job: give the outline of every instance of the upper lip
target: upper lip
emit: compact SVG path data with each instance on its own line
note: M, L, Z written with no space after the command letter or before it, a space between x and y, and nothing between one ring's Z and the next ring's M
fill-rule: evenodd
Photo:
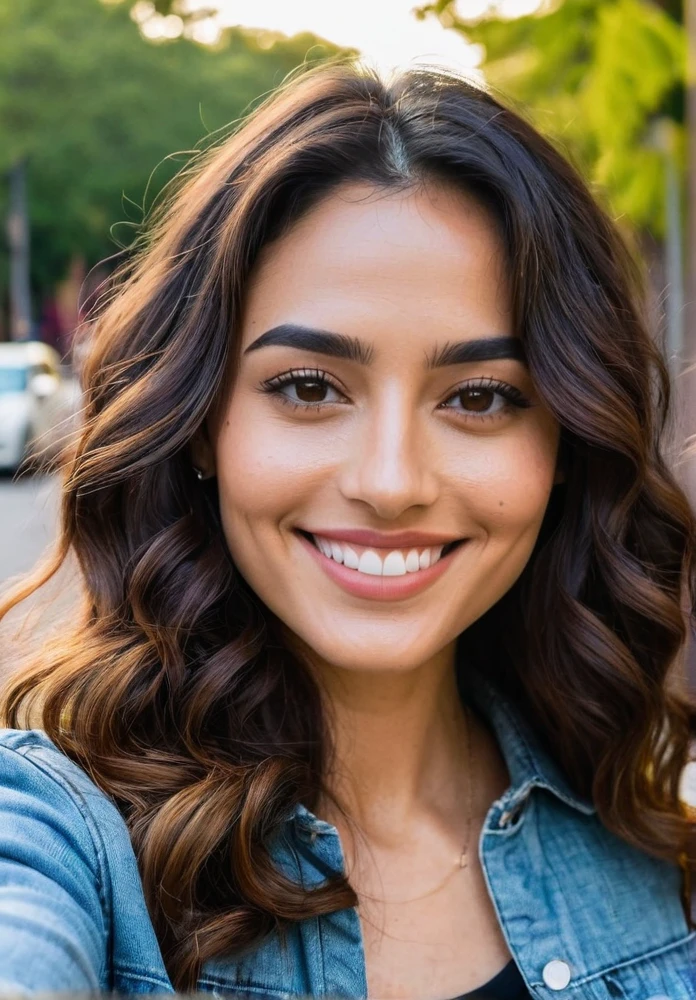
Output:
M441 545L461 540L461 536L455 536L438 533L431 533L412 531L391 532L387 533L366 529L313 529L301 528L311 534L363 546L371 546L376 548L395 549L419 546L425 547Z

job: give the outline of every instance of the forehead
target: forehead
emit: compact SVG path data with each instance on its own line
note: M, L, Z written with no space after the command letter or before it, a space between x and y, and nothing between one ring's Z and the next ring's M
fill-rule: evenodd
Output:
M328 195L293 225L285 235L263 249L251 276L245 299L244 344L271 325L290 320L337 328L399 324L421 324L426 320L437 336L460 333L467 322L488 328L508 312L503 248L491 214L472 197L449 186L432 182L404 190L377 189L365 183L348 183Z

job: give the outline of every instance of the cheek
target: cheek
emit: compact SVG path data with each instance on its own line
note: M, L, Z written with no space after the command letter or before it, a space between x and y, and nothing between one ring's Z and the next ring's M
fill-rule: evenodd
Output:
M269 415L267 403L240 394L238 401L233 400L220 427L215 448L216 466L223 522L226 526L245 521L261 526L267 520L277 521L286 509L291 509L317 485L325 470L325 463L313 447L308 428L291 429L281 420Z
M468 456L465 475L460 478L460 489L476 521L493 534L503 536L536 533L543 518L555 477L557 442L557 435L553 427L539 428L532 426L518 434L487 441L487 446Z

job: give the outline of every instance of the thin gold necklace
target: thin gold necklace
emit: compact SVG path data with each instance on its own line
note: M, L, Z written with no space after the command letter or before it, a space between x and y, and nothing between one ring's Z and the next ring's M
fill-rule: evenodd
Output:
M459 857L452 870L434 888L419 896L395 900L387 900L362 893L358 893L359 897L377 902L399 905L424 899L438 892L453 876L457 872L468 867L469 859L469 851L473 813L474 789L474 777L475 763L473 753L471 734L471 719L468 705L464 702L464 712L466 721L467 743L467 754L469 775L468 780L468 810L466 830L466 837Z

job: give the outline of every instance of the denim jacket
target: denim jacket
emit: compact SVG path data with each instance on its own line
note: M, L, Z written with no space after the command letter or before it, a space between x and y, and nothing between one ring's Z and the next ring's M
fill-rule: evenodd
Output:
M680 897L680 869L636 850L603 828L591 803L575 795L553 760L543 751L519 711L479 675L466 696L494 731L512 779L509 789L489 808L479 840L479 857L505 939L533 999L546 1000L694 1000L696 996L696 931L689 930ZM150 919L126 825L111 800L40 731L0 730L0 992L79 991L164 994L173 992ZM284 949L275 934L247 954L205 962L197 989L219 995L289 998L300 995L366 998L367 992L364 952L357 909L351 908L292 925ZM274 857L283 871L308 886L321 882L329 871L343 870L343 857L337 829L298 805L275 842Z

